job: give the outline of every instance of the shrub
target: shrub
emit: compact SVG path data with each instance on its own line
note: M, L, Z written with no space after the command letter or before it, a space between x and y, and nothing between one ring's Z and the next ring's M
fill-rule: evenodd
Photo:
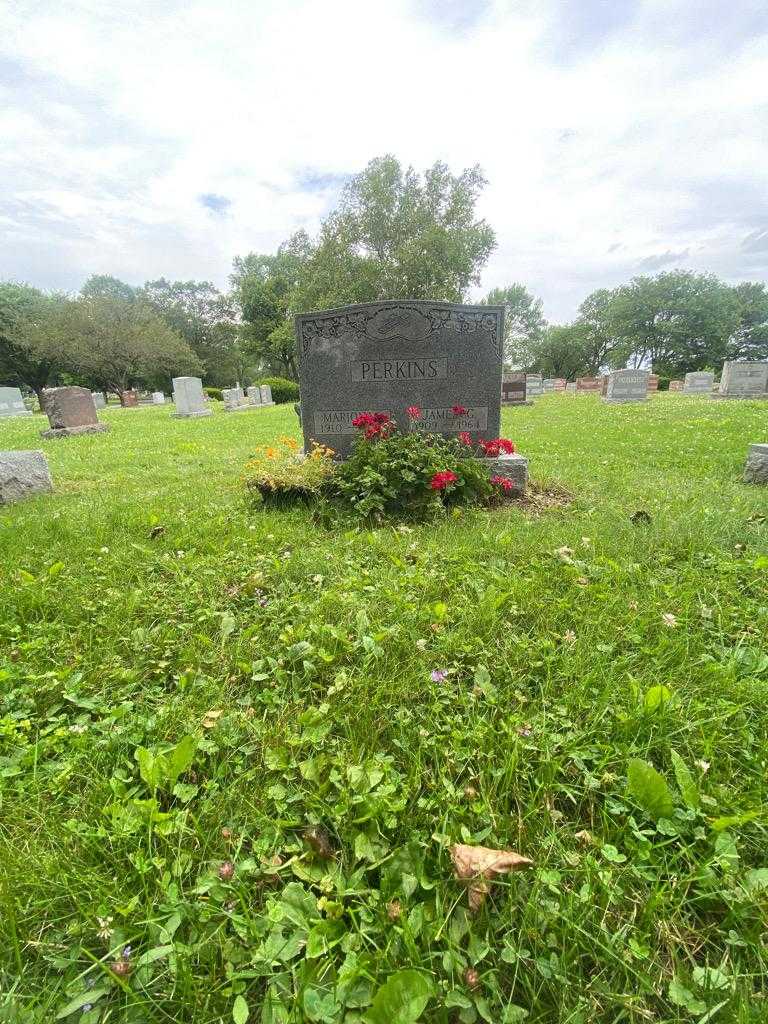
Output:
M496 481L492 482L487 463L473 454L473 445L468 433L456 439L415 431L401 432L385 413L364 413L352 422L361 432L349 459L340 466L330 484L330 490L348 503L361 517L378 519L395 514L420 516L441 511L447 506L489 502L492 497L504 493ZM479 450L498 455L498 442L490 442L491 452L481 444ZM419 410L412 406L411 419L418 419ZM506 440L501 447L514 448Z
M333 450L317 443L309 455L305 455L294 438L281 436L276 444L263 446L257 449L253 457L245 467L244 483L252 498L258 503L288 504L297 501L307 501L319 498L324 487L334 472Z
M217 387L204 387L203 390L207 397L213 400L219 401L223 401L222 389Z
M659 375L658 387L658 391L662 391L669 390L669 386L671 378L668 376L663 376Z
M298 383L282 377L264 377L255 382L256 384L270 385L273 401L277 404L299 401L299 387Z

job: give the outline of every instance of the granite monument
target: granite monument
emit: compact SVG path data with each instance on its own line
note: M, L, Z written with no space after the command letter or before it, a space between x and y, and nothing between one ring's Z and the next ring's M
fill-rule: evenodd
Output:
M645 370L627 368L611 371L607 376L607 382L604 400L608 403L621 403L643 401L647 400L648 390L648 381L649 373Z
M683 386L683 394L703 394L707 395L711 394L714 381L714 373L698 371L694 371L685 374Z
M109 425L99 422L97 412L92 394L88 389L76 386L68 386L44 390L43 394L44 410L48 417L50 428L40 433L44 439L60 438L109 431Z
M25 405L20 389L16 387L4 386L0 386L0 418L6 418L32 415L31 411Z
M768 362L726 361L723 366L719 390L712 394L713 398L759 399L768 399Z
M205 408L205 399L201 379L196 377L179 377L173 379L173 399L175 406L175 411L171 416L178 418L206 417L212 415L212 410Z
M52 482L47 460L43 452L38 450L16 450L14 451L0 451L0 505L12 503L39 493L51 492Z

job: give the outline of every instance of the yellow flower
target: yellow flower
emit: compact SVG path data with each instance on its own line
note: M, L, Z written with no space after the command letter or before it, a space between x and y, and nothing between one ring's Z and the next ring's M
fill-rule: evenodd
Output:
M267 459L273 460L277 458L278 454L277 449L270 446L265 449L265 454Z

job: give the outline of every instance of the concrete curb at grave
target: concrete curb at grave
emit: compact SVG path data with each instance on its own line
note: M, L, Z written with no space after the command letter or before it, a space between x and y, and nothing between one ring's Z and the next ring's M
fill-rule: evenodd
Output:
M171 414L170 418L200 418L212 416L214 411L210 410L202 410L193 412L183 413L175 412Z
M45 440L90 434L107 432L111 429L108 424L100 423L99 424L87 425L77 427L61 428L52 428L41 432L40 436Z
M768 485L768 443L758 443L750 445L743 476L744 482L752 484Z
M43 450L0 451L0 505L10 504L37 494L50 492L54 489L46 457Z

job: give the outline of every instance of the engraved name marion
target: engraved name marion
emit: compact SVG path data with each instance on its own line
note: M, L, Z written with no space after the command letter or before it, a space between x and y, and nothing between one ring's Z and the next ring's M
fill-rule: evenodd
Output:
M447 358L430 358L406 357L398 358L354 361L350 364L351 378L352 382L372 382L425 381L446 379L448 375Z

